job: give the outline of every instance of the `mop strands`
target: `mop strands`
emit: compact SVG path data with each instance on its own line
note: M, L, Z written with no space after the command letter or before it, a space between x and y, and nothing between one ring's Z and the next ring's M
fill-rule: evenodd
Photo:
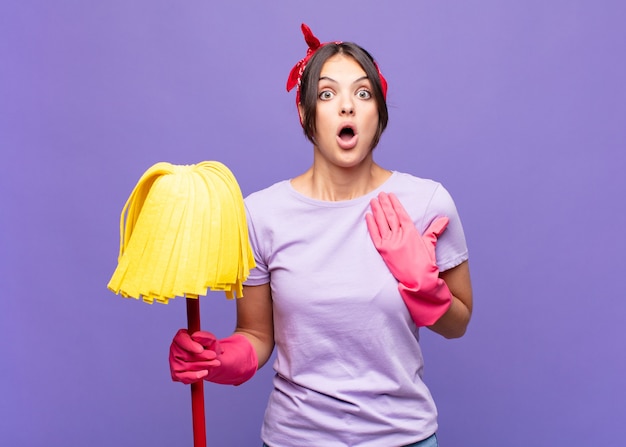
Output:
M205 161L194 165L174 165L164 162L156 163L142 175L123 208L120 220L120 247L117 267L107 286L114 293L142 300L150 304L155 301L165 304L174 297L196 298L207 294L208 289L226 292L227 298L242 297L242 284L255 264L249 241L242 193L231 171L224 164L214 161Z

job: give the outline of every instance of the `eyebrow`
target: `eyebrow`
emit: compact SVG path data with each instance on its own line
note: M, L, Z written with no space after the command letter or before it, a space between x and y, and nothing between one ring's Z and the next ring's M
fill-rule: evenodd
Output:
M326 76L321 76L318 81L326 80L330 81L334 83L338 83L338 82L330 77ZM355 80L352 84L355 84L360 82L364 80L368 80L369 79L367 75L365 75Z

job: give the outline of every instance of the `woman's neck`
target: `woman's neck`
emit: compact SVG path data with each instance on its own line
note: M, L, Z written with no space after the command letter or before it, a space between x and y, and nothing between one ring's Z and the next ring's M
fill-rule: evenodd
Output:
M291 180L292 188L304 195L318 200L331 201L339 201L350 200L364 195L377 188L389 178L391 172L383 168L371 160L369 163L364 163L354 167L344 168L320 163L316 163L304 173Z

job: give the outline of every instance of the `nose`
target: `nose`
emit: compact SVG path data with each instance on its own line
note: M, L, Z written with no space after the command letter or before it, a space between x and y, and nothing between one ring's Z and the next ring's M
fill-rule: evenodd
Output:
M342 102L341 107L340 113L342 116L347 115L354 115L354 104L349 100L347 99Z
M351 107L342 107L341 112L342 115L354 115L354 111L353 107L349 106Z

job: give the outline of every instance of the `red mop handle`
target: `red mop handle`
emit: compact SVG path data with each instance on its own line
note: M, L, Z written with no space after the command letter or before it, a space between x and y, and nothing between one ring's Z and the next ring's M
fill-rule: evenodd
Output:
M193 429L194 443L194 447L206 447L206 430L205 421L204 392L203 381L201 380L191 384L192 414ZM200 317L199 298L186 298L187 310L188 332L191 334L200 330Z

